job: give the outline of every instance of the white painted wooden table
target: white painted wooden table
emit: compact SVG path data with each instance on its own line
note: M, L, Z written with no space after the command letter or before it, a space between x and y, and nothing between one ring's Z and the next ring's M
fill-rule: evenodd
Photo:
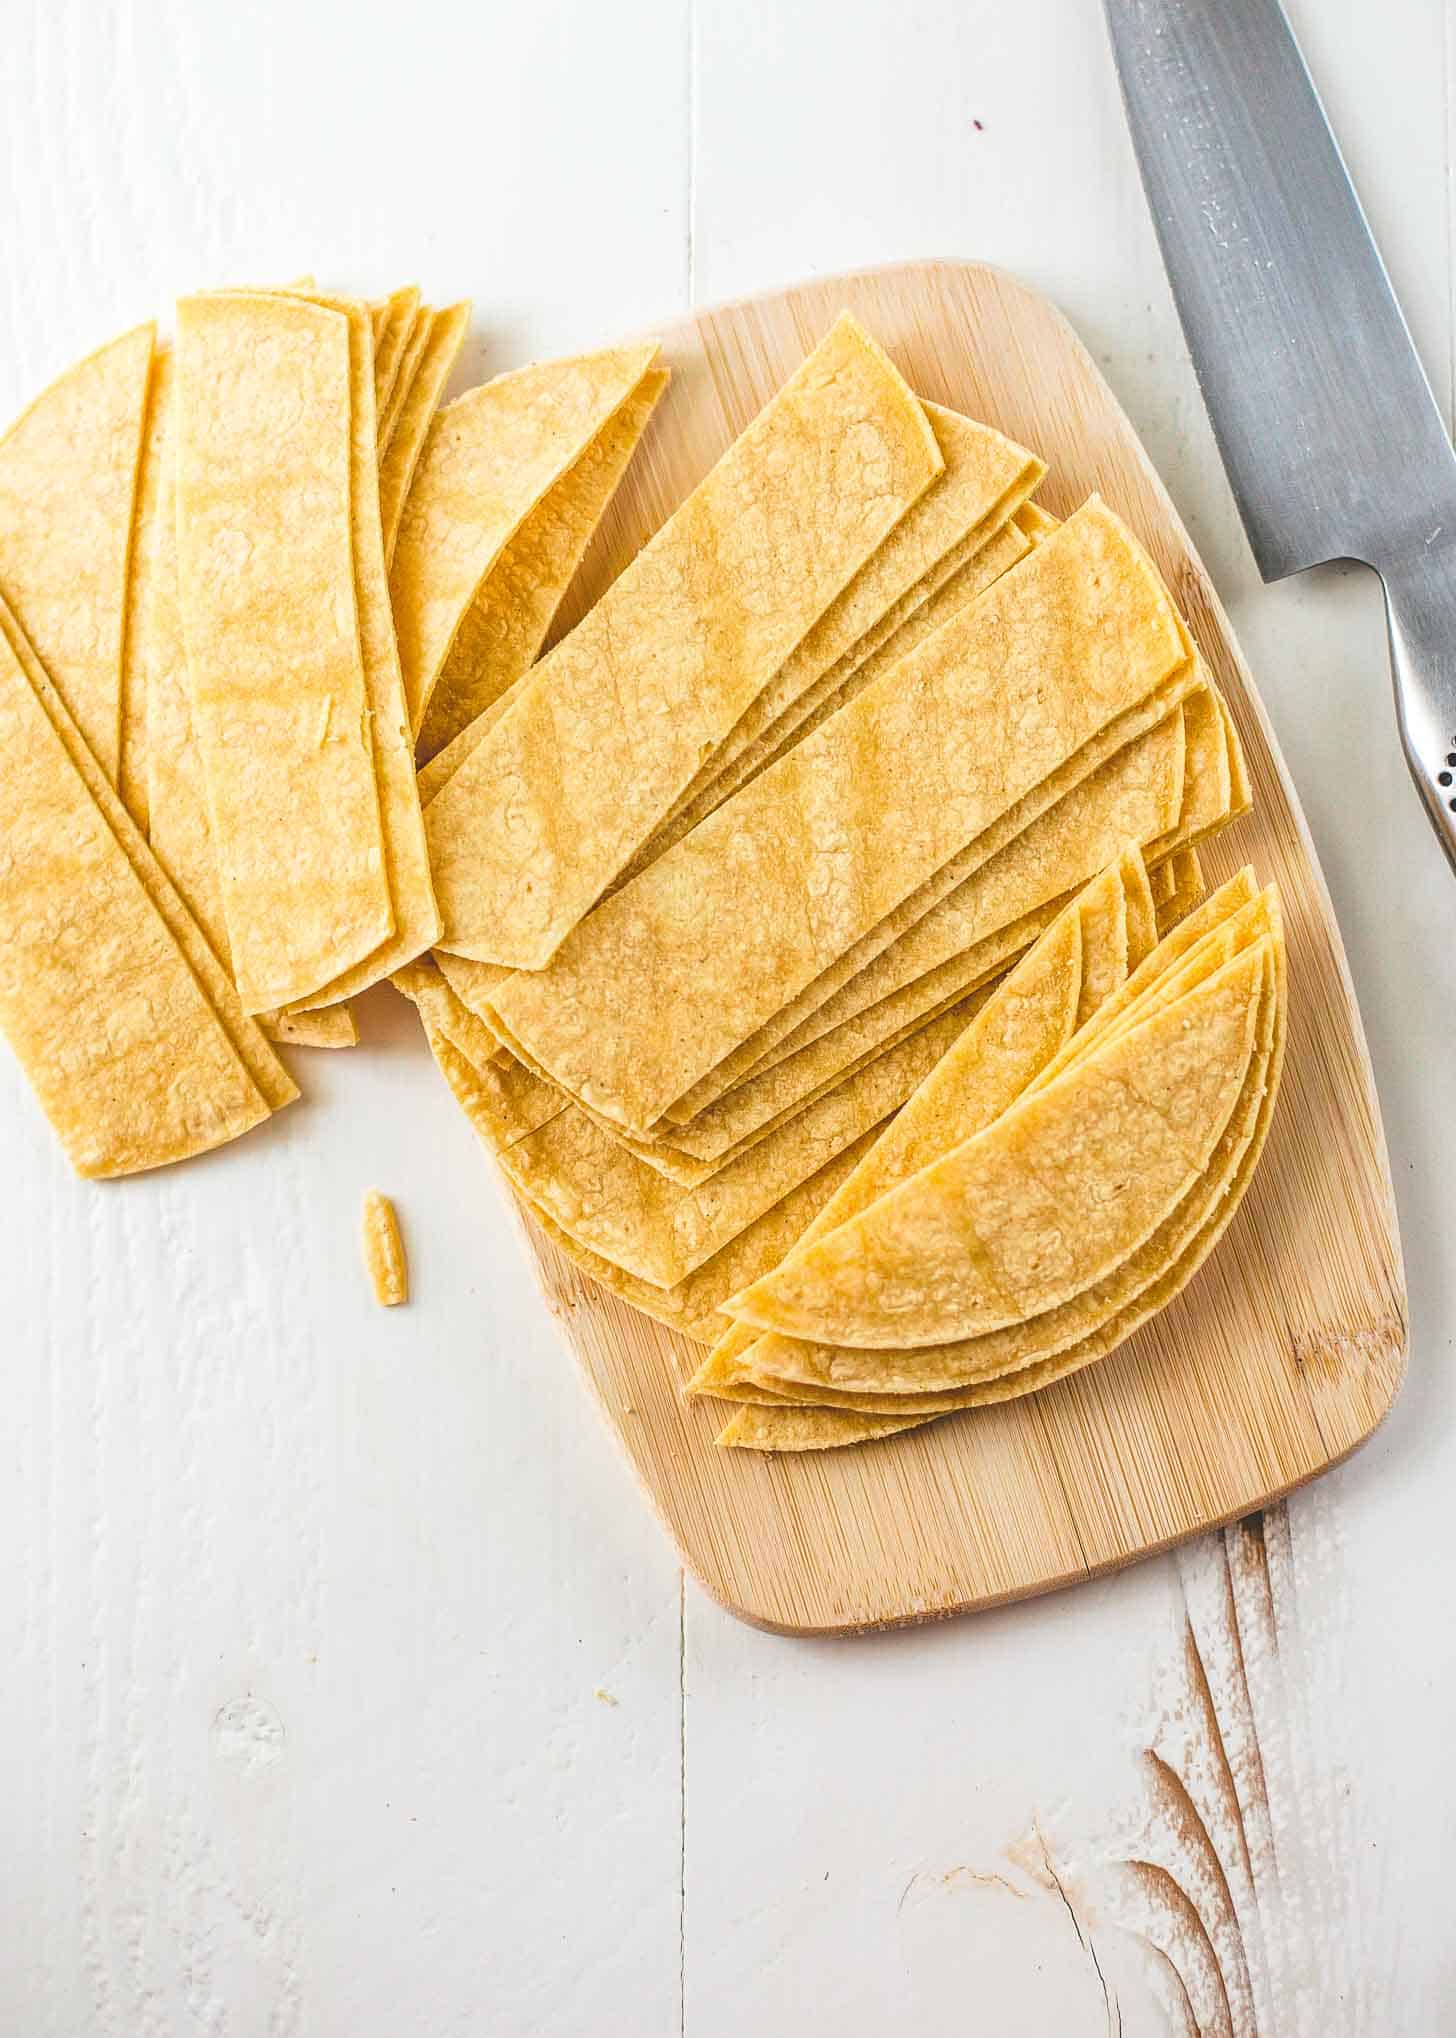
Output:
M1159 464L1232 609L1305 799L1349 945L1382 1091L1412 1282L1411 1380L1388 1426L1354 1462L1256 1524L1057 1598L936 1629L816 1645L751 1633L686 1586L539 1307L479 1154L392 995L368 1001L366 1052L308 1060L309 1100L236 1149L162 1178L96 1189L72 1182L8 1058L0 1060L0 1339L6 1363L0 1612L0 2031L15 2038L302 2038L877 2034L1442 2034L1455 2030L1453 1675L1456 1671L1456 1045L1456 890L1405 781L1390 714L1378 590L1354 568L1264 590L1249 560L1184 353L1129 152L1095 0L542 0L382 6L375 0L14 0L0 47L5 115L0 406L7 415L68 358L189 286L315 270L336 285L378 291L406 277L478 305L470 374L597 342L711 300L877 259L946 252L1004 262L1056 297L1091 344ZM1293 10L1435 382L1450 397L1453 351L1449 104L1454 23L1440 0L1300 0ZM396 1194L411 1232L418 1303L387 1315L368 1300L357 1253L359 1197L376 1182Z

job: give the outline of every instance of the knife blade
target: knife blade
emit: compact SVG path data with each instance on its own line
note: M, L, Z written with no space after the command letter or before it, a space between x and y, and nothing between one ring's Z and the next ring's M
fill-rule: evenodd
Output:
M1409 765L1447 854L1456 868L1456 455L1334 136L1279 0L1103 0L1138 163L1181 321L1224 464L1261 574L1269 581L1337 558L1374 566L1385 584L1399 722Z

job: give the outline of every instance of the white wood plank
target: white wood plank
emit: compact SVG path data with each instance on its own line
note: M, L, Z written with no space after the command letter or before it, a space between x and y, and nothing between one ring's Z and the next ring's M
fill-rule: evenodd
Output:
M296 1057L307 1099L254 1140L162 1179L86 1188L69 1180L8 1056L0 1058L0 1244L11 1399L0 1532L11 1555L0 1618L11 1665L0 1748L9 1865L0 2029L30 2034L277 2033L672 2030L678 2019L679 1587L677 1570L536 1299L482 1156L430 1064L408 1009L386 991L367 1001L368 1045L352 1055ZM242 10L145 1L104 10L77 3L17 8L6 25L8 231L0 265L0 415L83 348L192 285L317 271L328 282L373 291L415 277L436 300L471 294L479 307L469 377L642 327L685 296L685 4L640 5L632 31L573 0L409 12L299 0ZM409 1239L417 1297L406 1311L376 1309L359 1259L359 1201L372 1183L396 1195Z

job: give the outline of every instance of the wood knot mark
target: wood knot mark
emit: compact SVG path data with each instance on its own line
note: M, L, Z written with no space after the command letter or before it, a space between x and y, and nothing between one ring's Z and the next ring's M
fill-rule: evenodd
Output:
M1377 1326L1341 1327L1295 1332L1291 1340L1291 1353L1296 1370L1303 1375L1316 1375L1327 1380L1333 1380L1348 1372L1360 1371L1385 1362L1403 1346L1405 1327L1392 1319Z

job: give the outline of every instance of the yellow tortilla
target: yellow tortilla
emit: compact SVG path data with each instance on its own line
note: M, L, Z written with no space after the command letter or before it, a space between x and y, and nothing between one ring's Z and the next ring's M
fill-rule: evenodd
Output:
M271 1014L262 1024L267 1036L282 1044L340 1051L359 1044L357 1021L348 1005L335 1005L318 1011Z
M1125 964L1126 896L1136 884L1141 861L1133 854L1099 875L1071 902L1002 982L871 1148L867 1156L793 1249L795 1259L819 1237L859 1214L888 1190L990 1125L1024 1093L1078 1030L1086 982L1114 978L1119 955ZM755 1330L735 1323L692 1384L694 1391L723 1391L730 1367L760 1336Z
M421 294L416 286L409 286L392 293L383 305L371 307L375 315L374 348L375 413L381 453L383 449L384 419L391 402L407 344L413 332Z
M1156 948L1159 936L1150 874L1138 845L1130 842L1119 862L1124 891L1127 935L1127 955L1124 976L1137 968Z
M349 362L351 403L350 512L356 607L377 790L384 862L394 926L387 940L368 956L299 1003L303 1009L332 1005L365 990L431 947L440 931L415 774L413 749L393 622L375 475L376 425L367 309L360 302L310 295L308 302L342 314L349 322Z
M936 1415L1030 1392L1106 1354L1185 1285L1220 1236L1245 1189L1264 1137L1278 1084L1284 1033L1283 954L1277 938L1267 954L1257 1027L1259 1040L1235 1108L1203 1174L1158 1230L1109 1277L1058 1308L1002 1333L928 1355L938 1361L961 1354L959 1365L915 1371L913 1352L901 1355L911 1370L896 1375L892 1359L885 1385L898 1378L905 1392L873 1391L874 1374L855 1367L854 1355L838 1349L794 1345L766 1336L739 1361L751 1377L729 1391L771 1406L780 1393L794 1406L802 1395L815 1405L876 1417L933 1419ZM811 1384L753 1375L755 1364L772 1369L784 1364L811 1376ZM917 1382L942 1376L956 1378L955 1386L916 1392ZM838 1384L852 1376L864 1380L863 1392ZM819 1365L833 1378L833 1385L815 1378Z
M977 531L888 611L878 624L728 764L722 766L717 752L694 784L624 873L624 882L675 843L866 686L1026 555L1030 543L1013 520L983 542Z
M699 1345L710 1345L729 1323L718 1311L721 1301L780 1260L820 1207L857 1163L871 1136L867 1134L748 1226L719 1251L673 1288L661 1288L639 1280L581 1246L518 1192L512 1191L518 1206L582 1272L641 1311ZM485 1075L447 1037L426 1025L430 1046L441 1071L484 1144L494 1150L484 1098Z
M350 324L343 314L291 296L223 292L180 300L176 352L179 589L193 719L206 777L207 803L235 978L246 1010L266 1011L307 998L377 949L393 929L356 601L350 506L351 434Z
M921 407L886 356L845 316L576 627L540 664L521 694L428 807L427 825L446 929L441 945L476 958L534 970L546 962L667 814L705 760L941 468L942 457Z
M1074 890L1117 855L1122 844L1158 836L1178 814L1183 778L1183 725L1177 710L1086 777L976 869L894 942L834 989L832 974L820 979L666 1114L680 1137L691 1131L697 1142L727 1115L738 1124L751 1092L765 1093L766 1078L792 1056L802 1078L811 1068L819 1081L857 1054L934 1009L937 1003L976 980L988 963L1017 952L996 938ZM799 1059L817 1043L823 1043L811 1060Z
M421 725L418 744L421 800L428 801L486 732L477 719L512 688L535 661L572 578L667 385L667 369L650 368L572 466L546 492L485 575L449 649Z
M1197 850L1190 845L1173 852L1159 868L1167 873L1167 889L1157 902L1157 925L1160 938L1165 935L1204 898L1206 886Z
M508 1030L567 1090L639 1135L815 978L1106 729L1187 665L1181 625L1150 563L1120 521L1094 499L969 607L590 916L565 943L550 968L515 974L495 992L494 1008Z
M148 827L147 687L152 650L148 637L153 611L153 583L160 566L164 509L169 513L174 499L164 480L170 465L172 362L170 347L159 346L154 349L135 496L130 563L126 594L119 713L119 756L117 782L123 801L143 833Z
M862 1350L771 1335L756 1340L745 1328L723 1340L693 1385L706 1391L735 1394L744 1381L788 1398L822 1399L872 1413L909 1407L897 1397L910 1394L929 1413L969 1383L1035 1364L1098 1330L1178 1254L1202 1224L1222 1176L1212 1162L1205 1177L1148 1244L1126 1259L1108 1279L1094 1283L1056 1308L998 1330L931 1346ZM1132 1023L1210 977L1235 954L1273 942L1278 969L1268 980L1259 1022L1259 1042L1241 1103L1214 1153L1217 1158L1242 1137L1238 1125L1251 1126L1264 1075L1259 1058L1270 1048L1276 1009L1282 1002L1282 943L1277 900L1271 889L1224 925L1243 924L1239 940L1207 953L1212 935L1194 951L1203 957L1196 969L1176 960L1150 982L1127 1016L1112 1027L1086 1025L1018 1093L1033 1095L1067 1068L1080 1064ZM882 1194L909 1173L880 1168L868 1185ZM840 1220L836 1209L823 1213L819 1231ZM845 1208L846 1217L867 1206L867 1194ZM999 1100L1007 1107L1014 1100L1003 1088Z
M391 1199L372 1188L365 1196L362 1228L365 1261L376 1299L382 1307L397 1307L407 1302L409 1290L408 1267L396 1209Z
M297 1088L251 1017L245 1014L230 976L152 852L70 716L13 613L0 598L0 632L60 740L82 784L132 868L220 1022L251 1079L271 1110L277 1110L298 1096Z
M1267 942L1071 1069L1060 1080L1026 1098L981 1135L901 1184L868 1210L820 1240L797 1263L736 1298L730 1311L739 1319L798 1338L874 1348L938 1344L988 1332L1056 1307L1111 1272L1164 1221L1202 1171L1237 1102L1255 1046L1255 1024L1268 954Z
M176 1161L234 1138L269 1115L269 1107L134 867L81 778L78 766L4 632L0 632L0 739L6 760L6 855L0 862L0 1024L74 1167L83 1176L115 1176Z
M497 1156L513 1185L583 1245L642 1279L667 1288L679 1282L790 1191L904 1102L964 1025L961 1014L951 1013L883 1056L694 1189L681 1188L635 1158L626 1147L570 1103L523 1136L501 1146Z
M391 573L391 586L412 727L419 730L444 664L483 581L523 522L626 401L652 363L656 345L644 345L539 365L500 377L460 397L433 418L405 508Z
M149 323L129 331L66 371L22 413L0 440L0 589L96 758L113 784L118 775L123 645L133 516L155 331Z
M999 533L1045 473L1044 462L997 431L934 404L922 404L942 457L943 469L836 598L719 745L683 796L690 800L776 726L848 660L860 662L930 595L935 575L950 562L961 567ZM1015 549L1019 557L1028 541L1018 533Z
M468 330L471 307L467 301L429 313L424 348L410 366L410 376L397 410L391 419L380 466L380 496L387 562L392 566L401 523L427 437Z
M395 368L392 386L378 417L379 444L381 471L401 413L412 388L430 338L436 314L432 307L417 301L401 341L400 357Z

